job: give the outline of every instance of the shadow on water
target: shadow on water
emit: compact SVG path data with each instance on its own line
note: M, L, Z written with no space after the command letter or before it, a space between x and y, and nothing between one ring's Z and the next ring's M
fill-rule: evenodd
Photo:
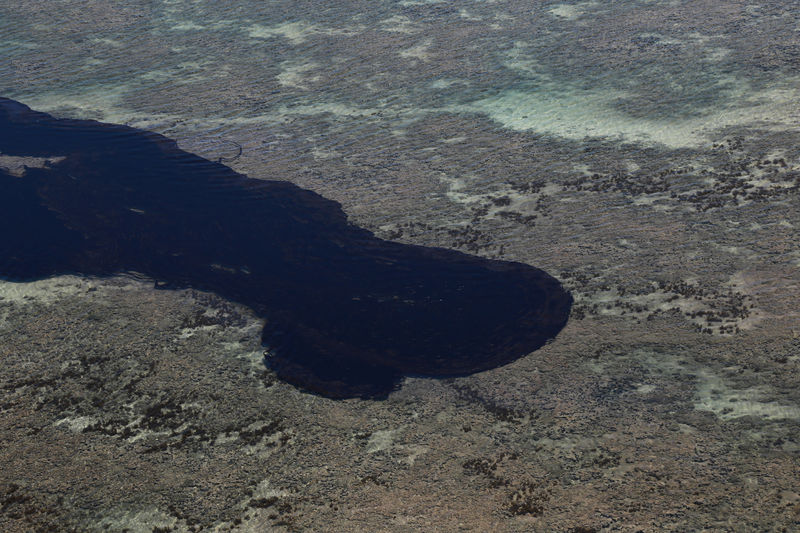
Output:
M465 374L497 367L537 349L563 329L573 300L557 281L543 271L524 264L483 259L450 250L401 244L378 239L371 232L349 224L339 204L285 182L251 179L224 166L180 150L174 141L150 132L91 121L57 119L8 99L0 99L0 152L6 156L63 157L59 162L27 168L23 176L0 169L0 206L3 218L0 239L0 277L19 282L67 273L101 276L130 271L151 276L159 287L202 289L248 306L267 320L262 339L273 355L266 361L283 380L328 397L384 398L405 375L439 376Z

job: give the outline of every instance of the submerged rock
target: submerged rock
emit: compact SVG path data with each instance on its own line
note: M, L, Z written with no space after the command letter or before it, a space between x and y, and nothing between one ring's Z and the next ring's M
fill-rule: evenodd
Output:
M485 259L450 250L408 245L378 239L369 231L349 224L339 204L286 182L252 179L223 165L180 150L175 142L155 133L93 121L58 119L8 99L0 99L0 152L6 156L46 158L47 163L14 171L0 169L0 206L4 215L0 239L0 276L12 280L30 280L66 273L100 276L132 271L151 277L160 288L195 287L247 305L267 320L262 339L270 354L266 361L283 380L329 397L384 397L404 375L440 376L466 374L499 366L536 350L564 328L573 299L551 275L525 264Z

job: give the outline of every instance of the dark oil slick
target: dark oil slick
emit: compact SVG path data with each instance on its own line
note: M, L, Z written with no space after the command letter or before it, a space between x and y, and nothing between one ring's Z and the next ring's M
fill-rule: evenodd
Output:
M0 99L0 152L7 156L62 157L57 163L28 169L22 177L0 170L0 206L2 213L0 243L0 277L17 282L67 273L101 276L134 271L154 279L158 287L202 289L248 306L267 320L262 339L272 355L267 362L283 380L329 397L385 397L405 375L440 376L466 374L505 364L538 348L563 329L573 300L554 277L525 264L484 259L449 250L408 245L378 239L369 231L349 224L339 204L286 182L251 179L222 165L180 150L174 142L162 136L124 126L87 121L58 119L7 99Z

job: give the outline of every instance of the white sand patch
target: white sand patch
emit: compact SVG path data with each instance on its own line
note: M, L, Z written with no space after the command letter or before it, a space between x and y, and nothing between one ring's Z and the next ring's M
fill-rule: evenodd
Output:
M367 443L366 454L384 453L392 457L402 456L396 459L397 463L413 466L418 458L429 451L428 446L416 445L395 444L396 437L404 428L403 427L393 430L380 430L372 433Z
M398 5L405 7L426 5L442 3L447 0L402 0Z
M214 446L219 446L229 444L237 441L239 437L239 433L235 431L228 433L219 433L216 437L213 443Z
M106 38L93 38L89 41L96 44L100 44L116 48L120 48L124 46L124 43L114 39Z
M241 533L260 533L274 530L274 519L269 517L275 512L271 505L253 507L250 502L262 500L272 502L292 496L289 491L273 487L270 479L264 479L256 485L252 493L234 506L242 512L235 522L224 522L216 524L211 531L215 533L234 531Z
M20 282L0 281L0 303L12 303L16 305L26 305L35 303L42 304L52 304L64 298L86 293L96 288L98 284L94 280L68 275L27 282Z
M302 21L296 22L288 22L272 26L253 25L248 28L250 37L255 38L272 38L279 37L287 39L291 44L295 45L304 43L309 37L318 32L318 26Z
M525 41L517 41L505 55L504 66L522 73L528 80L537 82L537 88L529 91L511 89L465 105L452 106L450 110L463 113L482 113L511 130L530 131L577 140L593 137L605 137L622 141L664 145L671 148L704 146L712 141L714 132L728 126L752 125L776 131L792 129L800 118L800 108L795 104L800 95L800 77L769 89L753 90L747 81L730 77L718 80L720 92L730 103L720 105L718 109L689 118L668 120L632 117L619 110L619 102L633 95L622 90L568 87L553 78L531 50L533 45Z
M192 337L202 332L209 333L221 327L217 325L204 325L206 326L201 326L189 328L182 328L178 336L179 339L187 339Z
M338 102L321 102L312 104L289 106L284 106L278 109L277 113L263 117L254 117L247 119L240 119L249 122L262 123L266 122L269 123L276 122L275 117L289 117L299 115L310 115L308 116L330 114L338 117L351 118L360 118L378 115L387 110L384 108L362 108Z
M104 121L120 124L127 124L148 129L147 125L158 122L153 113L140 113L125 109L119 105L125 95L131 88L126 85L118 85L93 88L85 88L79 92L71 93L45 93L36 95L26 96L22 103L38 111L50 113L57 117L82 118L96 118L99 114ZM70 110L69 114L62 113L66 109ZM172 120L180 120L177 114Z
M585 176L590 176L594 174L592 169L589 164L583 163L574 163L571 167L575 173Z
M531 53L531 49L535 49L535 45L526 41L515 41L513 47L504 54L503 65L508 68L519 72L523 74L529 79L534 79L543 82L550 82L552 87L553 82L552 78L547 72L547 68Z
M725 127L750 125L778 131L794 128L800 117L800 108L796 104L800 96L800 85L779 87L766 90L749 92L743 87L730 94L731 100L736 102L704 115L691 118L667 120L637 118L625 115L616 106L620 99L630 95L623 92L605 89L582 89L559 87L552 83L543 83L535 91L510 90L464 105L451 106L453 112L484 114L508 128L519 131L529 131L577 140L593 137L609 138L621 141L663 145L670 148L699 147L711 142L713 133ZM516 67L536 70L535 62L528 66L518 63Z
M652 194L646 194L637 196L633 198L632 203L635 206L647 206L659 211L670 211L678 208L679 206L671 197L669 193L654 193Z
M157 530L182 532L188 530L187 524L183 521L160 510L156 506L134 509L115 509L108 513L94 524L92 530L96 531L113 532L129 531L137 533L150 532Z
M573 91L560 93L553 91L523 92L512 90L474 102L454 110L464 112L475 112L487 115L507 128L519 131L529 131L577 140L582 140L588 137L608 137L621 140L645 142L650 141L673 147L688 146L699 142L696 134L691 130L679 129L668 124L636 119L620 115L611 105L621 96L617 92L598 90Z
M429 49L431 45L431 41L424 41L412 47L399 52L400 57L407 59L411 59L425 61L429 61L431 56Z
M12 156L0 154L0 169L4 170L10 174L17 177L23 177L28 169L49 167L62 161L67 158L63 156L37 157L23 156Z
M412 34L421 31L422 29L420 25L415 23L408 17L401 15L392 15L394 16L381 20L379 23L379 27L384 31L398 33Z
M371 454L389 450L393 445L395 436L399 432L399 428L394 430L379 430L372 433L368 441L366 451L367 454Z
M84 64L80 67L82 71L83 70L93 70L104 65L108 64L108 60L90 57L85 60Z
M497 217L499 213L506 211L512 211L521 215L532 215L536 213L537 202L544 196L555 194L563 191L563 187L549 182L536 192L528 193L522 193L510 188L498 189L488 193L469 193L470 188L465 178L471 177L454 178L441 173L438 178L447 185L446 197L455 203L485 208L485 212L481 217L489 219ZM457 137L451 140L455 143L463 142L464 138Z
M176 31L193 31L202 30L206 27L191 21L184 21L177 24L171 27L170 29Z
M124 85L86 90L72 94L48 94L25 99L25 103L36 109L61 115L66 107L70 116L77 118L102 116L102 120L158 131L170 124L197 125L205 127L230 126L234 124L271 124L283 122L299 115L332 115L344 118L366 118L372 115L381 120L388 118L415 121L431 113L482 114L510 129L579 140L595 137L648 144L660 144L671 148L704 146L714 138L718 129L727 126L754 126L776 131L792 130L800 120L800 78L767 90L749 91L745 82L730 91L730 103L716 112L696 117L660 120L627 116L618 107L619 101L627 94L609 89L575 88L561 86L541 71L539 63L524 54L526 43L518 43L508 55L507 66L526 73L527 78L538 81L538 87L529 91L509 90L465 104L446 105L439 108L408 108L397 105L364 108L341 102L317 102L300 105L286 105L259 116L189 118L174 114L132 111L120 105L124 97L134 88ZM305 66L288 64L282 82L303 86ZM423 61L429 54L426 42L401 52L409 58ZM448 80L438 82L437 87L444 88L458 82Z
M725 35L709 35L698 32L691 32L682 36L695 46L705 46L705 56L701 59L706 62L718 62L726 58L733 51L730 49L725 47L709 45L713 40L725 40Z
M719 62L723 60L729 56L732 51L731 49L722 47L714 47L708 49L703 60L709 62Z
M632 160L624 160L623 162L625 166L627 172L632 173L634 173L640 170L641 168L639 164Z
M482 18L469 12L466 9L462 8L459 12L459 17L465 20L470 21L478 22L483 20Z
M252 350L246 349L240 342L236 341L235 343L224 343L224 347L236 353L236 359L242 359L249 362L252 367L257 370L264 370L264 349ZM261 324L255 324L257 329L261 329Z
M727 253L731 255L739 255L745 253L750 256L753 256L746 248L735 246L722 245L717 243L710 243L712 247L724 253Z
M322 149L318 147L314 147L311 152L312 156L317 160L325 160L344 157L342 153L336 150L330 149Z
M698 381L696 396L695 409L705 411L711 411L719 418L726 421L746 416L752 416L768 420L789 419L800 419L800 407L769 400L770 390L767 386L759 386L742 389L732 389L723 378L705 369L702 369L695 374Z
M446 89L452 87L456 85L469 85L469 82L464 80L452 79L438 79L431 82L430 87L434 89Z
M263 498L267 499L272 497L279 498L289 496L288 492L284 490L271 487L271 483L267 478L258 484L253 492L252 497L258 499Z
M12 49L10 50L20 49L33 50L41 48L41 45L36 43L17 40L13 39L7 40L0 41L0 49Z
M693 402L694 409L713 413L722 420L726 421L746 416L752 416L767 420L796 419L800 418L800 406L784 403L774 399L775 393L767 384L744 388L734 388L729 380L704 367L698 367L695 362L670 354L653 352L646 350L638 350L632 355L641 367L653 376L668 377L672 380L680 376L693 379L695 383ZM653 391L648 384L639 384L635 392L648 393ZM602 372L608 371L603 364L595 364L595 371ZM740 371L740 367L730 367L723 370L736 374Z
M599 4L596 2L582 2L574 4L559 4L548 10L550 14L556 17L568 20L576 20L592 8Z
M635 38L645 40L651 40L655 46L673 45L681 45L685 43L685 41L657 33L643 33L635 36Z
M125 440L131 444L140 440L147 439L154 437L166 437L178 435L187 430L191 425L187 422L172 430L157 431L147 430L143 430ZM137 422L142 420L142 417L138 417ZM127 425L131 427L131 424Z
M452 177L440 172L439 179L447 185L447 191L446 196L452 201L458 203L467 204L479 201L485 196L483 195L473 195L463 192L467 187L467 180L463 177Z
M206 129L228 128L234 125L254 126L284 123L300 116L332 115L339 118L366 118L373 117L377 120L384 118L407 120L410 122L422 117L426 111L417 109L405 109L393 106L364 108L337 102L322 102L300 105L283 105L268 113L257 115L233 117L187 117L177 114L157 113L151 112L145 113L123 108L114 98L104 98L110 95L100 95L97 100L92 100L92 92L84 95L49 95L42 97L26 98L24 103L33 108L59 116L78 118L88 115L100 114L104 121L128 125L157 132L176 124ZM64 108L69 109L69 113L63 113ZM122 93L122 88L115 92Z
M402 109L389 107L385 108L381 107L365 108L350 105L340 102L318 102L311 104L287 105L279 106L269 113L257 115L236 117L212 117L194 120L188 120L179 116L159 115L156 123L166 123L169 119L186 124L190 124L210 129L228 127L235 125L256 126L260 125L277 124L288 122L298 116L320 116L329 115L345 119L374 117L379 120L381 117L402 118L404 114ZM407 112L408 117L417 117L416 110Z
M246 345L239 341L233 341L231 342L222 342L220 346L228 353L234 357L249 363L250 375L255 376L259 375L264 371L265 367L264 359L265 357L265 348L251 344ZM250 324L240 329L242 336L257 335L253 330L260 331L263 325L261 321L254 321Z
M413 466L418 458L428 452L429 448L425 446L412 445L398 447L402 449L409 454L398 462L406 464L409 466Z
M257 38L261 39L281 37L287 40L293 45L299 45L316 36L323 35L332 35L348 36L357 35L365 30L365 26L359 25L341 28L328 28L303 21L298 21L294 22L288 22L271 26L253 25L248 28L248 35L252 38Z
M688 321L699 328L719 335L728 336L752 327L763 319L760 311L750 306L751 296L738 285L728 284L725 292L715 292L705 291L696 283L686 279L682 287L674 287L680 293L665 289L661 289L654 283L652 292L634 294L630 293L622 294L614 288L587 294L577 290L573 290L576 307L588 309L592 313L601 316L615 316L638 320L645 320L654 313L678 312Z
M229 70L225 68L209 68L209 64L191 61L178 64L168 69L157 69L142 73L138 78L143 81L162 83L167 82L173 85L183 85L201 82L213 78L225 77L229 74Z
M69 417L63 418L55 422L54 427L64 426L72 432L77 433L81 433L88 427L97 422L97 418L89 416L81 416L77 417Z
M282 86L298 88L308 90L307 82L312 83L320 79L320 75L312 76L306 76L306 73L320 67L316 62L301 63L283 62L281 65L282 72L275 77Z
M761 290L760 286L765 282L760 278L755 278L748 276L746 272L738 272L729 279L727 286L733 291L746 295L751 298L756 298ZM757 308L751 308L748 317L740 319L739 328L743 330L752 328L766 318L765 313ZM796 286L791 289L796 290Z
M260 458L267 458L274 454L279 449L283 443L289 444L293 443L292 430L287 431L279 430L273 433L264 435L258 442L252 445L246 445L243 449L246 455L254 455ZM259 431L269 426L270 422L266 421L260 421L249 425L246 429L248 431Z
M449 138L443 139L439 141L446 144L460 144L466 142L469 138L465 136L457 136Z

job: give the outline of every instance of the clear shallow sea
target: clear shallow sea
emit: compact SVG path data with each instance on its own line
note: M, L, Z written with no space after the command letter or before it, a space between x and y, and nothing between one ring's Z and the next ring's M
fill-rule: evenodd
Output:
M399 397L420 420L388 403L334 408L344 422L308 429L308 438L335 444L348 424L365 432L369 461L385 460L386 483L372 492L335 480L337 504L358 498L396 518L395 527L422 528L418 504L382 501L430 477L437 465L466 488L422 487L422 501L444 501L432 529L458 526L448 513L463 514L468 525L483 519L469 502L481 500L490 527L502 530L638 527L646 529L765 529L796 526L800 401L796 389L800 349L798 342L800 123L800 16L797 2L676 1L532 2L498 1L239 2L181 1L125 2L0 2L0 94L60 117L89 118L152 130L177 140L182 148L255 177L287 180L339 201L351 219L382 237L529 263L558 276L577 300L568 328L549 346L515 364L451 383L409 380ZM484 460L509 471L510 489L493 487L486 501L477 496L493 480L463 466ZM6 286L6 302L21 303L20 292L51 306L61 292ZM333 409L326 402L292 397L292 409L315 421ZM329 523L343 524L357 516L366 529L385 523L351 504L351 515L326 510ZM277 494L302 492L288 469L271 480ZM346 446L328 462L350 472L361 453ZM311 456L293 450L296 470L322 479ZM635 508L609 496L611 490L639 502L641 487L655 487L653 497ZM510 512L518 499L547 502L541 512ZM611 458L611 467L598 466L588 457L599 448ZM553 482L525 490L523 480L544 478ZM704 506L686 498L694 490L707 493ZM312 509L313 491L298 500L297 508ZM59 419L96 416L88 412L64 412ZM395 463L422 456L399 474ZM15 344L33 340L30 333L15 333ZM740 507L726 500L725 489L734 491ZM658 461L645 452L657 448Z

